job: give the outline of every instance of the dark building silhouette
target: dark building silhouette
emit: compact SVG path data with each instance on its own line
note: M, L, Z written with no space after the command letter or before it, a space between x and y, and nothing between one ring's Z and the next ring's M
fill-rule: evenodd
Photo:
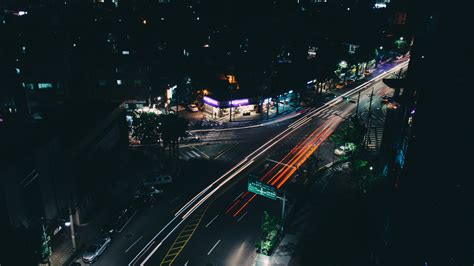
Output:
M398 1L397 11L401 11L403 6L407 12L406 33L414 36L414 44L412 50L409 68L405 79L384 80L386 84L395 89L394 99L400 103L400 109L388 111L384 133L383 152L386 160L385 173L393 180L393 190L388 208L388 221L385 226L392 238L386 242L383 265L473 265L473 213L472 174L469 174L469 153L462 151L469 140L467 131L470 110L465 103L469 100L466 90L469 86L468 70L466 63L473 57L465 38L464 27L466 27L468 14L462 11L462 6L450 5L446 3Z

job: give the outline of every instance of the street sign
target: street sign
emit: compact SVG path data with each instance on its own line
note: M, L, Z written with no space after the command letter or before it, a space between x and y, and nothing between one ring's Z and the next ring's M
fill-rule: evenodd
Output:
M251 192L255 193L260 195L274 200L277 199L276 190L275 188L269 185L261 183L258 179L254 178L249 178L248 181L248 191Z

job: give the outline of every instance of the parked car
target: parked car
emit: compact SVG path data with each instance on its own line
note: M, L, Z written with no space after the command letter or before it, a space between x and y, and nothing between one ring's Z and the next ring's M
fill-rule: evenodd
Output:
M156 202L158 196L162 194L163 192L164 191L153 186L147 186L141 185L134 191L133 198L131 204L133 207L139 209L143 207L147 206Z
M382 98L382 102L385 103L391 102L393 99L390 97L386 95L385 94Z
M135 190L134 195L134 197L135 199L147 197L154 197L159 195L163 193L163 190L161 189L156 188L155 186L145 185L141 185Z
M338 156L343 156L348 155L353 151L355 150L356 146L355 144L351 143L347 143L344 145L340 146L340 147L335 149L334 154Z
M199 110L197 105L193 104L188 104L190 105L187 105L189 111L194 112L198 112Z
M151 176L144 179L142 183L145 186L154 186L171 183L172 181L172 177L169 175L159 175L155 176Z
M388 103L387 108L390 109L394 110L398 109L400 105L398 105L400 104L394 101L392 101Z
M102 231L106 234L110 236L112 236L115 232L119 232L124 226L127 221L133 214L136 210L133 206L127 206L129 207L120 210L113 218L110 222L110 223L105 226Z
M341 82L339 83L337 83L335 87L338 89L341 89L345 87L345 83Z
M364 72L364 76L367 76L365 77L370 76L372 75L372 72L368 70L365 70Z
M84 263L88 263L88 264L92 263L98 259L98 258L105 250L111 243L111 238L108 236L104 236L106 237L99 238L91 245L87 248L83 254L82 259Z
M187 132L186 131L185 136L179 138L181 139L178 139L182 142L199 142L200 138L199 137L194 135L189 132Z
M348 79L346 82L347 85L354 83L354 80L352 79Z

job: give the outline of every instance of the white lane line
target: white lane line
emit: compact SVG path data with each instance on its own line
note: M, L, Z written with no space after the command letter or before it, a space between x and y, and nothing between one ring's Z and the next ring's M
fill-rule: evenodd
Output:
M128 247L125 251L126 254L137 242L138 244L138 240L139 242L143 237L143 235L141 236Z
M245 192L241 192L233 201L234 202L241 196L243 196L241 195Z
M240 172L249 166L254 161L247 162L253 155L255 159L282 139L286 137L294 131L287 127L287 129L278 134L257 149L246 157L220 177L195 196L189 201L176 213L174 218L166 225L132 260L129 264L130 265L139 258L143 257L143 252L147 251L155 241L154 240L183 212L193 203L200 198L200 196L206 192L223 179L234 170L240 167L237 173L232 174L230 177L226 178L222 184L221 184L202 199L198 201L197 206L192 207L182 218L182 220L172 231L172 232L196 209L222 186ZM317 108L305 117L313 117L318 115L322 110L333 106L340 102L342 98L335 98L322 106ZM376 82L384 77L384 75L377 76L378 77L364 83L340 96L352 94L362 89L370 83ZM390 70L390 73L396 69L402 68L408 65L408 61ZM253 154L260 152L255 156ZM154 251L162 244L161 242L158 247ZM280 137L281 139L275 140ZM211 130L215 132L215 129ZM168 234L165 239L169 236ZM228 130L233 130L229 128ZM243 165L246 161L247 163ZM263 149L263 151L259 150Z
M238 222L240 222L248 212L247 210L237 221Z
M298 168L296 167L295 166L284 163L282 163L278 161L267 158L265 159L268 161L273 162L277 164L279 164L292 168Z
M123 230L133 218L137 213L137 211L135 211L132 215L126 222L117 232L121 233Z
M215 244L209 251L207 254L208 255L210 255L215 248L220 242L222 240L218 240Z
M186 220L183 219L165 236L162 240L150 253L144 260L140 265L140 266L144 266L146 262L150 259L157 250L163 243L165 241L166 241L169 236Z
M182 194L180 195L179 195L171 200L170 199L170 204L174 203L176 201L181 198L183 194Z
M187 266L189 261L190 260L187 260L184 265L185 266Z
M216 218L220 215L216 215L208 224L207 223L205 227L207 228L215 219L218 219Z
M141 252L137 254L135 258L127 265L131 266L129 265L135 265L134 262L134 261L139 259L143 256L145 252L147 252L150 247L156 242L154 241L149 242L150 245L145 246L145 247ZM142 252L143 250L143 254Z

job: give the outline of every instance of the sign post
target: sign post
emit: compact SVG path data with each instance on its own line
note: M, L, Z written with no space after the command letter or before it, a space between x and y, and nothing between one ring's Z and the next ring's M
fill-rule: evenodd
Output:
M255 177L251 176L248 180L248 191L269 198L273 200L277 199L282 200L282 221L281 230L283 234L283 226L285 218L286 196L286 191L284 191L283 196L284 197L279 197L276 192L276 188L267 184L265 184L261 182Z
M277 199L276 190L275 188L269 185L260 182L258 179L254 178L249 178L248 181L248 191L269 198L273 200Z

